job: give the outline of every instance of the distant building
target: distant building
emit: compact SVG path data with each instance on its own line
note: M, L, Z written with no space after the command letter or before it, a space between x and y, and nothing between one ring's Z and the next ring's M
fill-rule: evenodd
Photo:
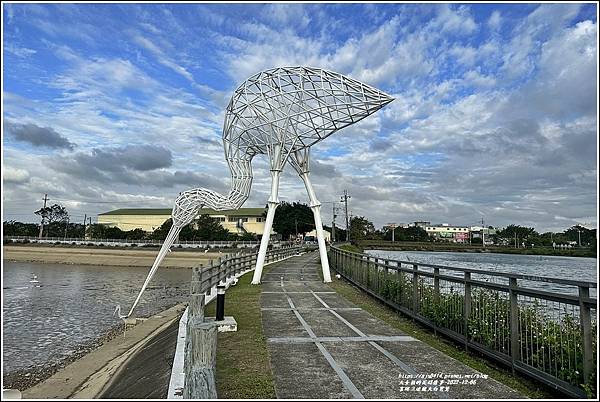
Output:
M138 228L148 232L152 232L159 227L167 220L171 217L171 209L161 209L139 208L137 209L119 209L103 213L98 215L98 223L109 226L116 227L124 231L134 230ZM250 233L262 235L264 231L264 219L265 208L242 208L235 210L216 211L208 208L204 208L199 211L198 215L207 215L219 221L223 227L233 233L241 234L246 233ZM276 233L271 230L271 234Z
M460 243L464 243L469 241L469 236L470 232L469 227L463 226L455 226L447 224L442 224L440 225L429 225L424 227L428 235L434 239L434 240Z
M317 241L316 232L316 230L311 230L313 231L309 232L304 235L304 239L308 241L308 240L312 240ZM323 229L324 237L325 241L330 242L331 240L331 235L330 231Z
M420 227L424 228L431 225L431 222L427 221L415 221L413 225L412 226Z
M494 243L491 240L491 236L496 234L497 233L497 229L488 227L476 226L471 226L469 229L471 234L471 238L474 239L479 239L483 237L484 235L485 239L485 243L486 245Z

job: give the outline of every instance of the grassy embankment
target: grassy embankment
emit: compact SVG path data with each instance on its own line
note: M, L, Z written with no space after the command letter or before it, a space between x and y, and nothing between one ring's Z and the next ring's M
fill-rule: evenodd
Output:
M262 317L260 307L261 286L250 285L253 273L250 272L241 277L237 285L232 287L227 290L225 302L225 314L235 317L238 325L238 331L231 333L219 333L218 337L217 360L217 390L219 398L230 399L275 399L275 392L269 355L265 338L262 327ZM205 310L206 316L214 316L216 303L210 303ZM263 272L268 272L270 266L266 266Z
M529 398L556 398L558 395L542 384L528 380L519 375L514 375L508 370L472 352L468 352L450 340L437 336L428 328L421 325L414 320L404 316L393 309L342 279L333 281L330 285L336 292L361 308L390 325L422 341L447 355L492 378L516 390ZM340 248L349 251L359 253L363 251L354 245L345 245Z
M475 245L451 243L415 242L399 242L366 240L364 241L359 241L357 245L359 249L373 249L386 250L409 251L441 251L464 252L483 252L509 254L534 255L560 256L577 257L584 257L597 258L597 248L554 249L551 247L519 248L496 246L487 246L484 248L480 245Z

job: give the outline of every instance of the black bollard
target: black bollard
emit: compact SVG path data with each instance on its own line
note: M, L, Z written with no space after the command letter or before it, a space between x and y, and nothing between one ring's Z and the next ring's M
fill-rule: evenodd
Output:
M225 286L219 285L221 286L217 286L217 297L216 316L215 321L223 321L224 319L224 315L225 293Z

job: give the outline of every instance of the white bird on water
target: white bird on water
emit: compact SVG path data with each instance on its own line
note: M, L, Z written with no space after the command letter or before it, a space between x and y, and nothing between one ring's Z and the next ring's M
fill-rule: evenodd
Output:
M33 283L39 283L39 281L37 279L37 274L36 276L33 272L32 274L32 279L28 282Z
M119 318L123 320L128 316L126 315L122 315L121 312L121 308L120 304L117 304L115 309L113 313L113 318L116 315L118 315Z

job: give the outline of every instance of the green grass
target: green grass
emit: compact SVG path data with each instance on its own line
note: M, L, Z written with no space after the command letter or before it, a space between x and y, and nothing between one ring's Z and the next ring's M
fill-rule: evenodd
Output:
M430 330L420 325L412 319L403 316L391 308L354 286L342 279L335 279L329 285L340 295L381 320L411 336L418 339L449 356L490 377L516 390L529 398L541 398L550 399L559 396L549 388L543 385L513 374L509 371L481 357L466 351L450 341L437 336Z
M339 247L339 248L346 251L357 253L362 253L364 252L363 249L353 244L346 244Z
M225 314L236 319L238 326L238 332L218 333L217 364L216 371L218 397L224 399L275 399L275 391L266 339L263 333L260 305L261 286L250 285L253 273L249 272L240 278L237 284L227 290L225 302ZM205 309L205 316L215 316L215 303L210 303ZM265 267L265 273L269 267Z

